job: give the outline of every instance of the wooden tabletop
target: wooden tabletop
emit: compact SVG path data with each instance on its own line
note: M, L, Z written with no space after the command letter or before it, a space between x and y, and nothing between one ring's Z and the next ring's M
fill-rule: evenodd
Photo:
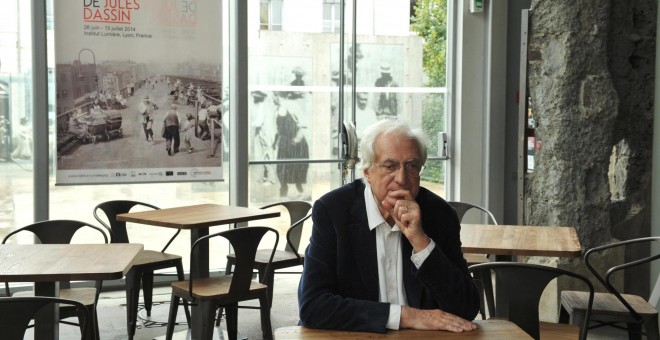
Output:
M455 333L446 331L425 331L408 329L396 331L388 331L386 334L312 329L298 326L291 326L276 329L274 333L274 340L310 339L321 340L326 339L330 340L341 339L379 339L383 338L390 339L459 339L463 340L468 339L532 339L530 336L512 322L505 320L498 319L496 320L477 320L478 327L475 331L459 333Z
M39 282L83 280L102 280L121 279L128 271L132 265L132 261L137 253L144 248L142 244L0 244L0 281L11 282Z
M117 215L117 219L123 221L173 228L184 229L204 228L213 226L243 222L259 219L277 217L281 214L277 211L263 209L221 205L215 204L200 204L195 205L127 213Z
M538 226L497 225L461 224L461 235L462 249L464 253L471 253L518 256L581 257L581 248L575 228L571 227Z

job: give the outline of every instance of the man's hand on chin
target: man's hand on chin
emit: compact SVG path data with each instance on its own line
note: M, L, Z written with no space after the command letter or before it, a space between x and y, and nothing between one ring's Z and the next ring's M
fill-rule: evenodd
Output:
M402 305L400 325L400 329L409 328L423 330L443 330L457 332L471 331L477 328L476 324L472 322L438 309L430 310L422 310Z

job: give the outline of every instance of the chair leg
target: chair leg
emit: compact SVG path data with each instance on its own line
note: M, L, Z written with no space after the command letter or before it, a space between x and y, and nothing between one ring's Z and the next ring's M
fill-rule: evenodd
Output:
M486 301L487 310L490 317L499 316L496 312L494 297L493 285L492 278L489 271L487 272L487 276L482 278L482 286Z
M559 323L569 324L578 326L580 329L580 339L585 339L589 328L589 324L585 325L586 311L578 310L574 310L570 313L562 306L560 306Z
M482 272L474 272L473 275L473 279L477 288L479 295L479 311L483 320L487 319L485 307L485 302L483 284L483 279L481 273Z
M563 305L560 305L560 310L559 314L558 323L567 324L571 323L571 321L572 315L565 309Z
M227 332L230 340L236 340L238 335L237 328L237 320L238 306L235 302L235 304L227 305L224 306L226 317Z
M272 305L272 303L274 280L274 271L272 270L267 270L267 266L259 266L258 268L258 272L260 280L260 282L266 285L267 285L268 289L269 307L273 306Z
M133 339L136 329L140 284L141 273L133 267L126 275L126 303L127 325L127 334L129 340Z
M142 285L144 304L147 316L151 316L151 311L153 303L153 270L149 270L151 271L146 271L142 272Z
M98 318L97 310L96 305L94 305L93 310L94 328L94 335L96 340L100 340L100 332Z
M271 327L270 309L271 311L270 305L271 301L270 296L266 295L259 298L260 306L261 323L262 329L263 339L273 339L272 326Z
M660 339L660 335L659 334L660 332L658 328L658 320L657 315L656 317L645 321L645 327L647 340L656 340Z
M198 302L198 310L201 315L202 322L200 335L202 340L213 340L215 311L216 311L217 305L211 301L204 300ZM230 334L230 339L232 339L231 336Z
M81 339L91 339L93 329L94 329L94 322L93 318L91 319L85 319L79 315L78 319L81 335ZM86 328L84 329L82 325L83 325L83 319L86 323Z
M228 258L225 271L225 275L230 275L232 272L233 265L233 261L229 259ZM223 312L223 308L221 305L218 309L216 322L216 326L219 326L220 324Z
M90 340L95 340L93 339L99 340L100 338L100 334L98 327L98 320L96 310L96 306L93 306L89 307L87 308L91 308L90 313L91 318L88 321L88 325L86 334L84 334L83 339Z
M179 297L177 296L173 293L171 297L170 305L170 309L169 313L167 326L166 333L166 340L171 340L173 335L174 329L176 322L177 313L178 309L179 301Z
M642 328L640 324L638 323L627 323L627 325L629 340L641 340L642 338Z
M189 306L188 301L184 299L183 301L185 316L186 314L186 319L189 329L191 326L191 318ZM182 263L182 262L179 261L176 266L177 272L177 277L179 281L184 281L185 279Z

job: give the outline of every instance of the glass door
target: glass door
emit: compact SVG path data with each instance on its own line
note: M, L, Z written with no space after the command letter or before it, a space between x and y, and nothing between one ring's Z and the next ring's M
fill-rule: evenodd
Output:
M444 197L446 152L442 153L443 145L441 132L445 131L446 113L446 85L447 7L445 1L365 0L320 0L314 1L254 0L249 4L248 51L250 104L249 108L250 134L250 204L258 205L278 199L315 199L332 189L361 176L361 172L345 168L346 157L342 143L343 122L353 122L359 140L363 128L378 120L398 118L424 130L429 136L429 158L422 185ZM275 25L270 24L273 18L282 19Z

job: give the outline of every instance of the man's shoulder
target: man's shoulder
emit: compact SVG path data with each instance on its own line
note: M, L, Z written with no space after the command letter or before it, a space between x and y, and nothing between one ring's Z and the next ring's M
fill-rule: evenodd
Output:
M441 210L451 209L451 207L447 201L438 195L426 188L420 187L416 200L422 209Z
M346 199L354 196L358 193L363 192L365 186L360 178L354 181L332 190L328 192L319 198L319 200L328 201L332 202L339 199Z
M358 179L326 193L317 200L320 204L333 209L340 209L342 211L350 211L357 198L363 197L363 194L365 186L362 181L363 180Z

